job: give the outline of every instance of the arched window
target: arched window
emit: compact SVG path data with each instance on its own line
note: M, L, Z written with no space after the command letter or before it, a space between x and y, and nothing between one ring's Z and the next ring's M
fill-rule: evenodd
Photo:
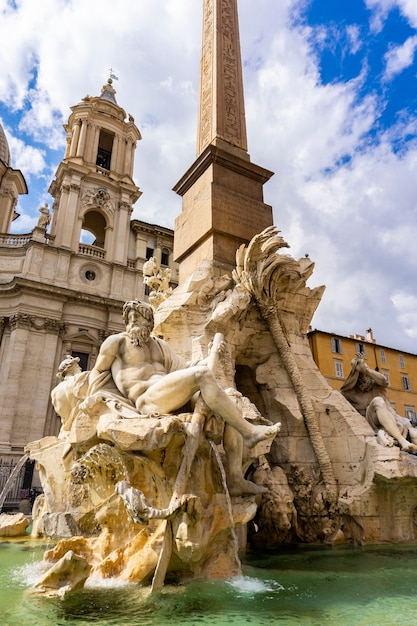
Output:
M85 214L82 226L81 237L81 242L99 247L104 248L105 238L105 233L106 221L103 215L97 211L93 210Z
M114 134L104 130L100 130L98 150L96 161L96 165L103 169L110 170L111 157L114 138Z
M166 248L162 248L161 253L161 265L169 266L169 250Z

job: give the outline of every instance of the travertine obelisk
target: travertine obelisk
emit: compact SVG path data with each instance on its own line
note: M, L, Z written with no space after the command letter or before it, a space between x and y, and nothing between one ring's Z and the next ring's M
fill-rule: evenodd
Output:
M250 162L247 145L241 56L240 51L237 0L203 0L203 27L197 148L197 159L173 189L183 197L182 212L175 222L174 251L175 260L180 264L180 284L205 259L211 260L219 271L229 270L235 266L235 252L242 243L248 243L254 235L273 223L271 207L263 202L263 185L272 176L272 172Z

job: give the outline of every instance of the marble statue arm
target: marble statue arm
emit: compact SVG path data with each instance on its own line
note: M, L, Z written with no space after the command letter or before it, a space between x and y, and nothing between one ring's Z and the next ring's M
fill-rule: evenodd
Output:
M218 359L225 355L226 351L226 344L223 335L219 332L215 337L211 343L210 341L208 348L209 354L204 358L197 358L187 362L187 367L192 367L196 365L203 365L208 367L213 370L217 365Z
M356 370L367 375L375 381L379 386L384 388L388 387L388 382L384 375L372 369L365 363L364 359L359 359L356 366Z
M120 344L120 338L116 335L112 335L105 340L102 344L95 364L90 374L90 388L94 386L95 381L105 372L110 372L113 364L117 356Z

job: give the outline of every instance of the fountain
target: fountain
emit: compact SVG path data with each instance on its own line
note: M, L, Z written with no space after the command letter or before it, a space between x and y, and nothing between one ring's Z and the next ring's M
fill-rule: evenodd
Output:
M126 331L105 339L92 372L81 372L75 357L67 357L60 365L60 382L52 393L52 401L63 422L59 437L46 437L27 446L26 453L37 462L44 492L33 509L33 536L61 538L44 556L51 566L33 588L33 593L63 596L96 580L140 583L157 592L164 584L202 578L210 580L228 579L241 572L237 550L246 548L248 527L250 544L259 548L293 541L364 544L402 533L401 540L411 541L412 518L402 515L405 509L414 510L416 459L398 448L382 446L362 418L339 393L331 391L313 364L305 333L323 290L307 288L306 281L312 272L312 262L305 258L296 261L281 250L288 246L274 227L269 227L237 251L234 273L217 276L206 262L167 298L159 298L155 315L150 305L133 300L123 306ZM390 471L403 507L387 518L389 479L376 478ZM409 475L403 480L398 468ZM381 526L382 514L388 523Z
M37 462L44 493L37 501L33 511L33 536L61 537L56 546L45 554L45 560L54 563L34 587L33 592L61 596L96 579L149 583L152 591L160 590L165 580L182 580L196 577L223 579L240 573L236 527L242 529L255 516L259 500L266 488L243 477L246 470L260 457L268 453L281 424L263 418L256 406L235 388L229 340L217 328L231 327L237 301L239 318L250 296L240 288L226 291L219 305L208 306L201 322L208 316L206 331L194 339L191 363L180 357L160 338L149 335L154 325L154 314L150 305L137 301L126 302L124 308L125 332L110 336L102 345L95 367L91 372L81 372L77 358L69 356L61 363L58 374L61 381L52 392L53 405L63 421L59 437L46 437L27 446L26 453Z

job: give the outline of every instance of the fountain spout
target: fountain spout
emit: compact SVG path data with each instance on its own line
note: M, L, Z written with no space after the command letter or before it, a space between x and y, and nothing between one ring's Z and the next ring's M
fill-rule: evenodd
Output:
M13 487L19 475L20 471L26 462L29 458L28 454L24 454L19 460L10 475L6 482L4 487L0 494L0 511L1 513L6 498L8 494Z

